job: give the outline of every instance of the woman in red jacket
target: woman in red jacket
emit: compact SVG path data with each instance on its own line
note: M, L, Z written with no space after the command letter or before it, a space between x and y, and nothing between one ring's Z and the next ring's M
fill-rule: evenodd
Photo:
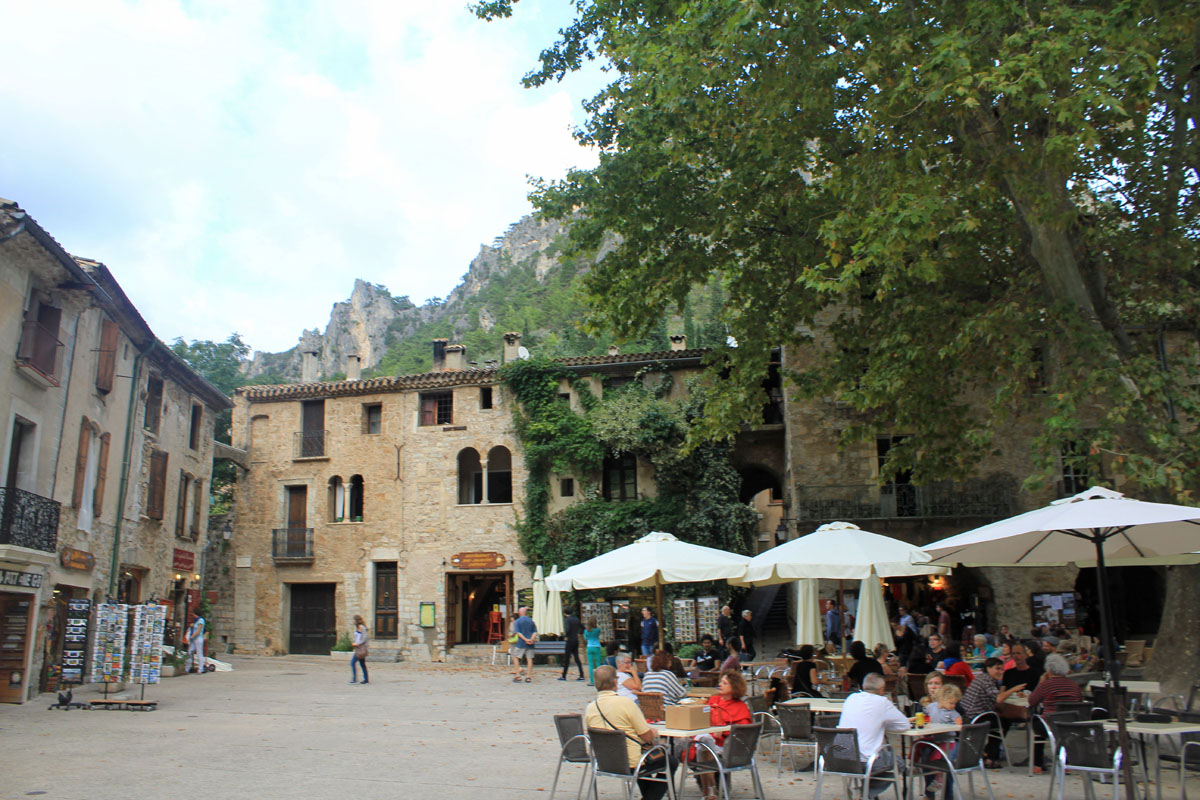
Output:
M710 726L718 726L748 724L752 722L752 714L743 699L747 690L746 683L740 672L730 671L722 674L718 684L718 693L709 698L707 704L710 709ZM711 773L702 773L697 777L706 800L716 800L715 787L716 777ZM714 735L706 734L696 737L696 741L705 743L719 754L723 752L723 746L729 733L719 733ZM699 759L711 759L707 750L699 749ZM697 748L693 747L692 758L697 757Z

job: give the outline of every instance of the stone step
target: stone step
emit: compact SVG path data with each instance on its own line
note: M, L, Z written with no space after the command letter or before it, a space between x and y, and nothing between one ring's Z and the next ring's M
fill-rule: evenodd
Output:
M493 646L484 644L459 644L448 650L445 659L448 663L471 664L482 664L491 665L493 657ZM496 664L506 663L505 655L501 654L496 657Z

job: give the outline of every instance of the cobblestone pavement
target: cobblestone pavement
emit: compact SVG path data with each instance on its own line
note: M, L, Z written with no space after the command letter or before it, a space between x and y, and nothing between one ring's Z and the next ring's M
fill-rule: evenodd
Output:
M229 656L234 672L172 678L147 688L146 697L161 702L156 712L100 711L48 711L53 694L20 706L0 706L0 799L42 797L54 800L98 800L138 798L252 798L256 800L324 798L417 798L498 800L548 796L558 752L551 714L582 709L594 692L586 683L556 680L558 669L540 666L533 684L513 684L503 667L374 663L370 685L348 685L349 664L315 656L263 657ZM1048 776L1027 777L1024 770L1010 768L991 773L996 800L1045 798ZM763 758L760 767L768 798L812 798L814 786L810 773L787 773L777 779L774 758ZM578 786L579 767L564 767L564 787L569 798ZM734 778L734 798L752 796L749 777ZM601 781L601 798L622 797L616 782ZM1162 786L1165 798L1178 798L1178 785L1170 778ZM1079 779L1068 781L1067 797L1084 797ZM98 697L95 686L75 693L78 701ZM846 797L838 781L823 796ZM1200 798L1200 781L1188 786Z

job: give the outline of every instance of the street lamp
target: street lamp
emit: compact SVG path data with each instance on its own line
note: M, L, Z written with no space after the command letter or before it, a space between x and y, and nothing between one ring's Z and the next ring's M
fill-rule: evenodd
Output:
M224 540L228 542L231 538L233 533L233 529L229 521L227 519L221 531Z

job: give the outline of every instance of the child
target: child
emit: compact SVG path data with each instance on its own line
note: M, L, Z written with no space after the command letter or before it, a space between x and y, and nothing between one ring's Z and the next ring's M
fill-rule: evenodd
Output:
M945 684L934 692L934 700L924 707L924 711L930 723L962 725L963 720L957 709L957 705L962 696L961 690L955 684ZM955 757L956 745L954 733L923 737L920 741L936 743L951 760ZM934 798L941 776L929 772L925 779L925 794L927 798ZM942 754L930 747L924 747L922 760L926 762L940 760Z

